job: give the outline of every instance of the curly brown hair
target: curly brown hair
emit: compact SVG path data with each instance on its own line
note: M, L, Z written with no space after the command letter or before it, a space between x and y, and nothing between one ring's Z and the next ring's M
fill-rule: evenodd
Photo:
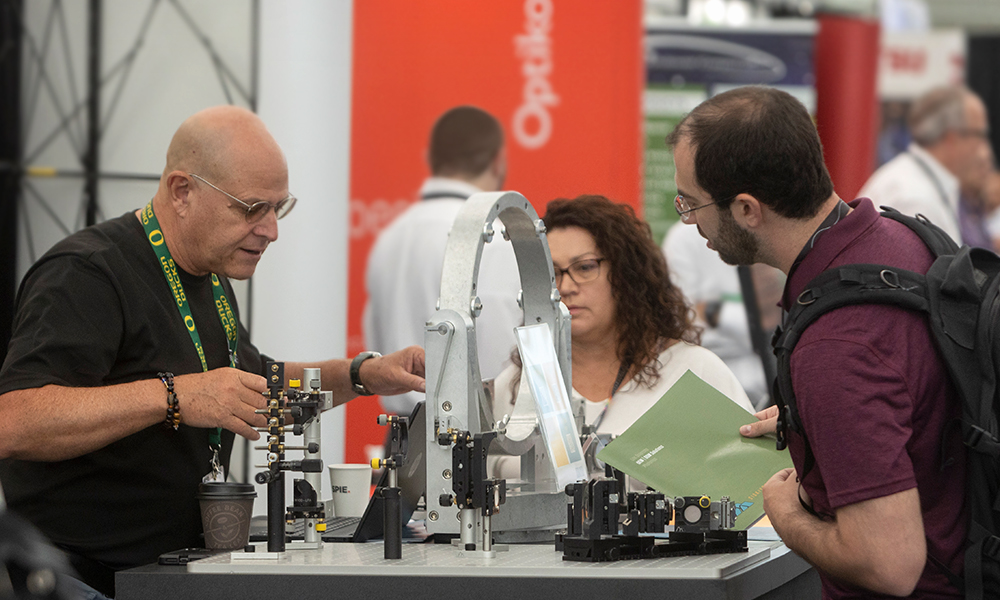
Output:
M682 340L697 344L700 340L700 329L694 325L694 315L679 288L671 283L663 253L655 243L649 225L637 216L631 206L614 202L601 195L583 195L573 199L555 199L548 204L543 220L548 231L569 227L580 227L594 238L598 250L609 266L608 275L613 298L618 309L615 316L618 339L617 355L622 364L643 366L634 376L638 382L650 385L658 381L660 364L658 358L667 340Z

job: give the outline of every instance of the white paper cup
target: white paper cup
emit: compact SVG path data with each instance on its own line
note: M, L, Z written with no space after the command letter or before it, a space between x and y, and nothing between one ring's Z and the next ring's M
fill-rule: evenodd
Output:
M369 494L371 483L371 466L367 464L335 464L328 466L331 481L334 512L336 517L362 517L369 502Z

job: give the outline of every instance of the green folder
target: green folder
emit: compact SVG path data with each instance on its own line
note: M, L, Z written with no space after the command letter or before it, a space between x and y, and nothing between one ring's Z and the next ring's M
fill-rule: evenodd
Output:
M756 421L756 418L689 370L655 404L621 435L612 441L598 454L598 458L669 497L708 495L714 502L727 495L736 506L737 517L735 529L746 529L763 516L762 485L776 472L792 466L789 453L776 450L773 437L749 439L739 435L739 426Z

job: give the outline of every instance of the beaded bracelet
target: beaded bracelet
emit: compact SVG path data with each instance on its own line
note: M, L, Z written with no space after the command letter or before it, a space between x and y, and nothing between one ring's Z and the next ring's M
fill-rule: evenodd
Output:
M161 372L157 374L167 389L167 406L166 417L164 423L165 427L177 430L179 426L181 418L178 399L174 391L174 387L173 374L169 372Z

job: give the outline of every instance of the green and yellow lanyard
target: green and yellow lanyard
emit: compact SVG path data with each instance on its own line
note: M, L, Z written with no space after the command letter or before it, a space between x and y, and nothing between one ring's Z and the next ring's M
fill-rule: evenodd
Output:
M203 347L174 261L166 244L151 202L141 212L140 219L150 244L159 261L166 280L173 294L178 310L200 359L203 371L208 370ZM226 333L229 355L230 367L236 368L238 364L237 350L238 344L238 324L218 276L214 272L211 276L213 296L220 320ZM221 449L221 428L216 428L209 433L209 443L212 454L211 464L213 472L207 477L216 480L225 479L218 453Z

